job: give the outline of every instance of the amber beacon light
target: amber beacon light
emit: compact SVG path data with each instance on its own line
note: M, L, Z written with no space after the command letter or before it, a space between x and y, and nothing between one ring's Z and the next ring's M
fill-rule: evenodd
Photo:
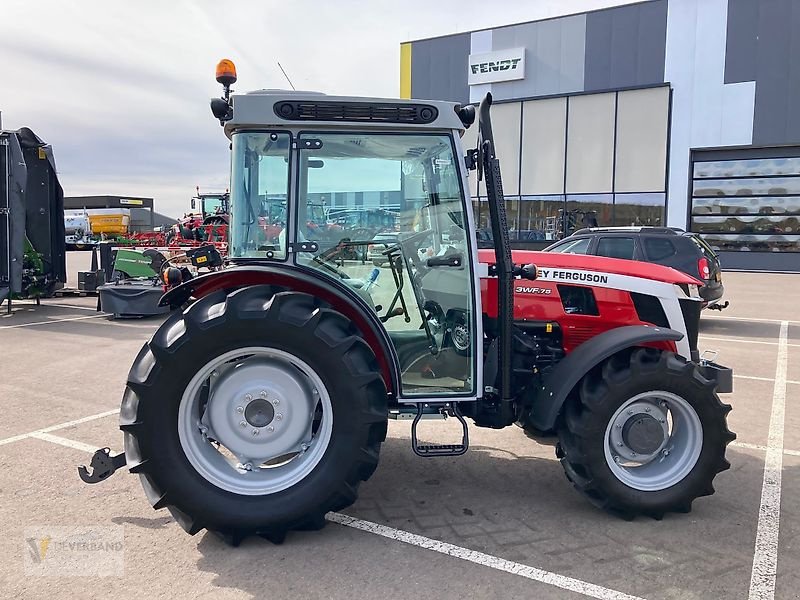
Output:
M225 86L229 86L236 82L237 78L235 63L228 59L221 59L216 66L216 81Z

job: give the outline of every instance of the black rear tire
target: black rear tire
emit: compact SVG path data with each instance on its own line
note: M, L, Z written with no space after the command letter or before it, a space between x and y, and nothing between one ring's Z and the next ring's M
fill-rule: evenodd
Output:
M715 391L713 382L702 377L696 365L671 352L641 348L609 358L585 376L576 395L568 399L558 430L559 442L557 452L568 479L595 505L627 519L644 514L660 519L666 512L689 512L695 498L714 494L713 479L718 474L731 466L725 457L726 446L737 437L727 427L726 416L732 407L721 402ZM661 389L687 401L695 411L702 427L702 449L693 467L680 481L664 489L645 491L631 487L617 477L609 466L605 455L606 429L615 412L628 400L640 394Z
M272 286L254 286L239 289L229 295L219 292L199 300L184 311L172 315L142 348L130 371L120 413L120 427L124 432L126 457L131 473L138 473L147 496L154 508L167 508L190 535L205 528L219 533L234 544L249 534L259 534L280 541L290 529L322 528L326 512L340 510L355 502L359 483L369 478L377 467L380 447L387 433L387 392L373 352L350 321L318 298ZM214 485L194 468L184 452L179 435L178 414L183 392L198 369L225 352L254 346L268 347L290 353L311 366L327 388L333 409L333 431L324 454L312 471L289 488L266 495L236 494Z

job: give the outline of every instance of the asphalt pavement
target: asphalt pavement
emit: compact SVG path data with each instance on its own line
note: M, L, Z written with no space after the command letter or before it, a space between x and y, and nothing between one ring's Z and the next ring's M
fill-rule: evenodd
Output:
M732 305L721 314L703 314L700 347L719 351L718 361L735 368L735 392L723 398L734 406L728 421L739 437L727 452L732 468L715 479L716 495L696 500L692 513L625 521L599 511L569 486L551 445L536 443L515 427L497 431L471 427L471 450L460 458L420 459L410 449L409 422L391 422L376 474L361 487L358 501L319 532L292 533L281 546L253 537L232 549L211 533L187 536L166 511L151 510L136 476L122 471L99 485L82 484L75 469L97 447L123 448L116 416L128 368L142 344L160 324L160 318L116 321L95 312L95 297L79 297L15 303L11 316L0 312L0 498L0 589L5 597L202 598L582 598L797 598L800 590L800 334L800 313L791 299L800 294L800 275L726 273L724 279ZM46 548L47 531L66 527L97 529L102 535L123 534L120 561L113 573L89 574L85 568L57 576L44 573L34 559L65 548ZM440 439L458 435L454 422L422 424L421 435ZM70 255L71 274L88 258ZM778 574L770 589L770 569Z

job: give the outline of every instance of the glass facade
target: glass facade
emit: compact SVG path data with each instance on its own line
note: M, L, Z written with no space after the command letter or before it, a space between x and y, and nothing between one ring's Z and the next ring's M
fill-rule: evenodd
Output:
M763 148L722 151L694 151L693 156L691 190L691 230L702 234L708 243L717 251L800 252L800 148L783 147L770 149Z
M512 242L544 244L558 240L583 227L608 226L664 225L667 149L670 89L666 86L596 94L584 94L495 104L492 109L493 126L502 170L510 237ZM470 176L470 187L480 241L489 242L488 212L483 185L477 186L474 171ZM476 127L465 131L462 143L467 150L476 146Z

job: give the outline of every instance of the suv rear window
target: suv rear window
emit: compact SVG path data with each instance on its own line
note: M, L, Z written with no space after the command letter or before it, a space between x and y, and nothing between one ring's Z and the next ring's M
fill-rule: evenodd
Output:
M643 238L644 248L648 258L653 261L662 260L674 255L676 253L676 249L671 240L664 238L654 237L650 238L647 237Z
M562 243L550 249L550 251L555 252L563 253L586 254L591 240L591 238L583 238L581 239L571 240Z
M694 234L685 236L690 238L700 249L704 255L708 259L716 259L717 256L713 249L703 240L701 236Z
M619 237L601 237L598 242L596 254L599 256L632 260L634 257L634 249L635 247L633 238Z

